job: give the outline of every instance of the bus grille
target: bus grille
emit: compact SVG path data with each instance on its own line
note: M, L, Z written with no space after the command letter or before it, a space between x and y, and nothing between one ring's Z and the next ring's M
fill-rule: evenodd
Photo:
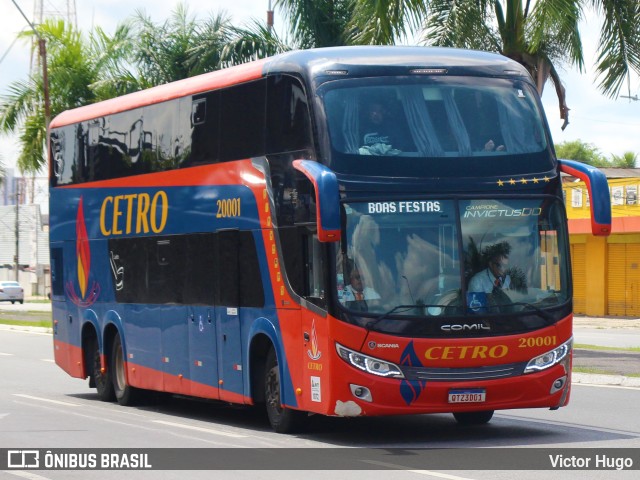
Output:
M511 364L466 368L431 368L402 366L400 367L407 380L440 381L464 381L494 379L505 378L522 375L527 364L525 363L513 363Z

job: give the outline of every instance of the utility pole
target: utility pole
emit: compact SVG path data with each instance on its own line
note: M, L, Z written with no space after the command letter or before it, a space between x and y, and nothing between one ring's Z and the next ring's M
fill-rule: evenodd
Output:
M273 28L274 24L274 12L272 8L271 0L269 0L268 4L267 17L267 28L269 32L271 32Z
M15 186L16 191L15 192L16 209L15 220L15 281L19 283L19 241L20 237L19 220L19 214L20 192L20 183L16 181Z
M28 24L38 39L39 53L41 59L43 79L45 122L45 127L47 130L50 122L50 111L49 88L46 53L46 40L42 37L33 24L26 16L15 0L12 0L15 6Z

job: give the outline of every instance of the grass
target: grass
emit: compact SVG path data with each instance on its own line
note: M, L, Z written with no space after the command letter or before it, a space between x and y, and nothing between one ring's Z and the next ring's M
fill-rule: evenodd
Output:
M640 353L640 347L618 347L600 346L585 344L574 344L573 347L575 349L583 349L588 350L607 351L618 352L631 353Z
M4 318L0 315L0 324L9 325L20 326L39 327L48 328L52 328L52 323L51 319L47 320L28 321L22 320L17 320Z
M589 367L576 367L574 364L572 371L576 373L592 374L601 375L621 375L617 372L608 370ZM640 378L640 374L633 373L633 374L626 373L622 376L629 377Z

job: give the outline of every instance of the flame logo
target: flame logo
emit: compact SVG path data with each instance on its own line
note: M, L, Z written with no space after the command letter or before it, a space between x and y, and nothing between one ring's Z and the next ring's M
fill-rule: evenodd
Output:
M407 405L410 405L416 401L426 386L427 381L420 380L416 381L414 380L408 381L403 379L400 386L400 392ZM407 346L401 355L400 365L407 366L423 366L415 351L412 340Z
M91 256L89 238L87 232L84 213L82 196L80 197L76 220L76 246L77 268L77 278L80 291L80 296L77 295L72 281L67 282L66 287L66 292L73 302L77 305L85 307L92 305L96 300L100 291L100 285L94 281L90 289L88 288L89 283Z
M79 202L76 224L76 242L77 266L78 282L80 289L82 298L84 299L88 284L88 276L90 269L90 253L88 237L84 218L83 203L82 196Z
M322 355L321 351L319 351L316 328L315 325L315 319L313 319L312 322L311 346L311 349L307 351L309 357L313 360L319 360Z

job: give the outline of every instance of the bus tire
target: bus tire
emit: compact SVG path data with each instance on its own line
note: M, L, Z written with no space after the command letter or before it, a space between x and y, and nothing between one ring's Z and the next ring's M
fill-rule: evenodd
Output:
M491 419L494 413L493 409L488 411L468 412L460 412L452 413L457 422L461 425L480 425L488 423Z
M281 402L281 389L280 376L277 358L275 351L272 347L267 356L265 374L265 399L266 409L269 421L273 429L277 433L293 433L302 430L306 424L306 412L293 410L283 406Z
M98 396L102 401L109 402L115 400L115 396L113 382L111 376L111 369L109 366L103 373L102 368L100 350L99 351L97 340L93 340L89 345L90 352L89 354L91 373L90 385L95 386Z
M127 406L135 405L139 399L139 390L127 384L126 373L126 361L120 335L116 333L113 339L112 346L112 352L110 358L110 364L112 383L116 400L120 405Z

